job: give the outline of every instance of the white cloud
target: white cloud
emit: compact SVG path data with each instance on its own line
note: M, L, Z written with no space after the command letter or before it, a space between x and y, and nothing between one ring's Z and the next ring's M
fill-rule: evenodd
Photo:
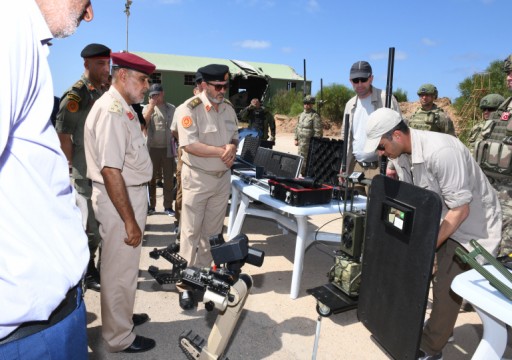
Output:
M389 52L380 52L376 53L373 53L369 55L369 59L372 60L381 60L386 59L386 61L389 57ZM407 54L405 52L401 51L396 51L395 49L395 56L394 54L395 60L404 60L407 58Z
M284 53L289 53L293 52L293 48L291 47L284 47L280 49L282 50L281 51Z
M421 42L425 45L428 46L436 46L437 44L437 42L431 39L427 38L422 38Z
M314 12L319 10L319 4L317 0L308 0L307 3L307 8L309 12Z
M242 40L244 41L237 42L236 41L235 46L252 49L262 49L267 48L271 46L271 43L267 41L261 40Z

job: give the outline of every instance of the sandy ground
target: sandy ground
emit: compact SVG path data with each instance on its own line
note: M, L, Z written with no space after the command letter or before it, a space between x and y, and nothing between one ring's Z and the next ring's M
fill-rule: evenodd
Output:
M243 227L253 246L264 251L266 255L262 268L246 265L242 269L253 277L254 285L227 349L227 355L231 360L242 359L312 359L317 323L316 300L306 293L306 289L327 283L326 273L333 264L332 252L336 249L336 245L314 244L306 252L300 294L295 301L289 297L296 234L290 233L284 234L274 221L253 217L247 217ZM151 321L135 329L135 333L156 339L157 347L151 351L139 354L110 354L105 351L101 337L100 293L86 291L85 298L87 313L90 359L186 359L178 345L178 338L183 331L192 330L206 339L218 315L217 311L207 312L201 303L197 310L184 312L178 307L178 294L174 285L160 286L147 271L150 265L158 266L162 270L169 269L170 265L165 259L153 260L148 255L151 250L166 246L175 240L173 218L163 214L161 192L160 188L158 193L157 214L148 217L139 269L140 273L135 308L135 312L144 312L149 314ZM358 321L356 309L347 312L333 315L322 319L316 359L390 359L362 323ZM476 348L482 333L482 325L475 312L461 312L454 333L455 341L444 348L444 359L470 359ZM296 152L291 134L278 134L276 150L288 152ZM318 216L311 221L319 227L340 216ZM337 232L342 227L339 219L326 226L329 231ZM512 349L509 344L505 355L512 358Z

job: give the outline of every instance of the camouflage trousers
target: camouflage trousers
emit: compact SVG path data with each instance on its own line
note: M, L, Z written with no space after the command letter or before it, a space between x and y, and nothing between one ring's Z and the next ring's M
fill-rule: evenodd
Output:
M499 247L498 256L503 256L512 253L512 186L508 185L504 185L499 183L494 183L493 186L498 192L498 196L502 210L502 237L501 242Z

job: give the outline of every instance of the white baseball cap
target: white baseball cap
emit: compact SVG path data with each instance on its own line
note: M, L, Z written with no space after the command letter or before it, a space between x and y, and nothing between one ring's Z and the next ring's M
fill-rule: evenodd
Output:
M391 109L387 108L380 108L370 114L366 128L367 137L364 148L364 152L370 153L376 151L376 150L383 135L387 133L402 121L401 115L397 112Z

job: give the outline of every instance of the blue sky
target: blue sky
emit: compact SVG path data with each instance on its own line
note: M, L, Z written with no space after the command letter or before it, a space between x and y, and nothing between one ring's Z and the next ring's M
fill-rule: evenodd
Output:
M325 0L133 0L128 23L128 50L132 51L210 57L291 65L302 76L304 58L307 64L307 79L313 81L313 94L320 90L320 78L325 86L335 83L350 86L348 79L350 66L358 60L368 60L373 67L375 87L385 88L389 47L395 47L395 60L393 90L400 88L406 91L411 102L417 100L416 92L420 85L428 82L436 85L440 95L455 99L459 94L457 86L465 78L485 69L491 61L504 59L512 50L509 43L510 25L509 17L512 10L511 0L436 0L426 1L404 0L369 0L363 1ZM91 23L82 23L75 34L67 39L54 39L49 60L53 75L55 95L59 96L78 79L83 71L83 62L79 55L84 46L93 42L106 44L114 51L126 50L127 18L125 12L126 0L92 0L95 16Z

